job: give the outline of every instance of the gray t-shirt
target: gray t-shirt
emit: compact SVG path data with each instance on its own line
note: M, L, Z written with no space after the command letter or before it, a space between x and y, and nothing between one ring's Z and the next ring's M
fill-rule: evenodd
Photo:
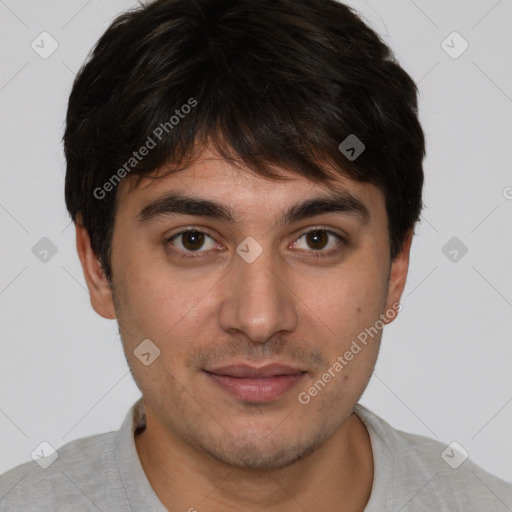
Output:
M44 470L35 460L22 464L0 475L0 512L69 511L76 512L167 511L153 490L144 472L135 447L134 432L145 427L144 405L142 396L130 409L119 431L100 434L72 441L57 450L57 458ZM355 410L369 432L374 460L374 480L370 499L364 512L419 512L426 511L503 512L512 510L512 485L486 472L467 459L463 463L459 453L434 440L396 430L379 417L358 403ZM199 503L190 505L201 511Z

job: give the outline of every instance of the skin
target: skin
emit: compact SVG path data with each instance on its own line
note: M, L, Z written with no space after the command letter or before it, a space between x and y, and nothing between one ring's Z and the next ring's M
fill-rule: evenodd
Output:
M157 180L146 179L136 188L120 183L112 246L113 289L106 280L85 229L77 222L77 247L94 310L104 318L117 318L127 361L145 401L147 428L135 437L136 448L148 479L163 505L170 510L229 511L362 511L369 499L373 478L373 457L368 433L353 409L367 385L378 355L381 331L305 406L298 401L298 394L309 389L363 331L399 302L406 281L412 233L408 234L400 254L391 262L384 196L377 187L341 176L328 188L281 169L288 181L276 182L236 168L207 149L188 169ZM258 366L278 361L308 371L299 384L271 403L259 404L242 402L211 382L203 368L245 362ZM142 226L136 219L143 206L171 190L217 201L231 207L238 217L235 226L220 220L188 215L167 215ZM307 198L327 194L333 187L349 192L363 202L371 215L364 225L352 213L327 213L278 227L277 222L288 207ZM191 245L186 235L169 242L170 236L191 227L210 231L199 250L210 257L190 259L180 257ZM160 356L147 367L133 353L143 339L150 339L160 350ZM235 251L248 235L254 238L264 251L249 265ZM305 233L313 228L331 230L347 237L348 245L331 236L315 246ZM339 247L338 254L316 259L311 255Z

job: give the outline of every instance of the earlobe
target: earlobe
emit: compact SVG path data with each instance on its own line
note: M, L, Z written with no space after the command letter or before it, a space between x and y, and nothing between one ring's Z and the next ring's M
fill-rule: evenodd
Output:
M413 230L411 229L406 236L400 252L392 262L391 267L387 299L386 307L386 311L392 310L396 311L405 286L408 272L410 251L413 237ZM394 314L386 323L390 323L395 318Z
M78 255L81 262L90 297L91 304L96 313L107 319L115 319L116 317L111 288L106 277L99 258L92 249L88 232L81 222L81 219L78 217L75 224L76 234L76 246Z

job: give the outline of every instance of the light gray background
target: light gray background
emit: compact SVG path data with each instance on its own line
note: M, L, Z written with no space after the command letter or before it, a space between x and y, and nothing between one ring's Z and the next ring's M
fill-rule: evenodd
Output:
M400 429L463 445L473 460L491 472L512 482L512 378L510 367L512 352L512 175L510 162L512 97L512 1L374 0L350 2L391 46L400 62L419 85L422 123L427 136L425 208L412 249L412 259L400 317L385 330L380 358L362 403ZM129 406L140 395L128 371L115 322L105 320L93 313L75 247L75 233L65 209L63 194L65 164L61 142L68 97L74 76L91 48L116 15L137 3L126 0L59 0L45 1L0 0L1 61L0 65L1 155L0 221L2 240L0 275L1 350L0 365L0 473L29 459L32 451L43 439L57 448L74 439L119 428ZM49 32L60 46L48 59L42 59L30 46L43 30ZM455 30L469 43L469 48L455 60L440 45ZM44 236L54 243L59 251L44 264L32 253L32 248ZM469 252L454 263L443 254L442 247L454 236L467 246ZM461 48L460 41L448 39L453 51Z

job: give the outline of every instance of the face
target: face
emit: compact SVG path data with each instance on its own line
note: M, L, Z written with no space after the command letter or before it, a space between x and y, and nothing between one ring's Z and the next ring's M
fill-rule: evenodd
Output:
M77 230L79 251L95 310L105 318L117 318L127 360L135 380L145 398L146 409L169 435L195 452L237 467L267 469L284 467L312 452L349 418L374 369L383 325L393 319L406 278L410 237L396 260L390 262L388 225L383 194L375 187L340 176L336 183L326 187L280 170L289 179L278 183L235 168L208 150L191 167L156 180L146 179L132 190L121 182L112 243L113 295L93 258L84 228ZM171 194L218 204L213 208L169 200ZM320 207L296 209L297 205L313 199L328 199ZM145 349L145 365L136 355L143 340Z

